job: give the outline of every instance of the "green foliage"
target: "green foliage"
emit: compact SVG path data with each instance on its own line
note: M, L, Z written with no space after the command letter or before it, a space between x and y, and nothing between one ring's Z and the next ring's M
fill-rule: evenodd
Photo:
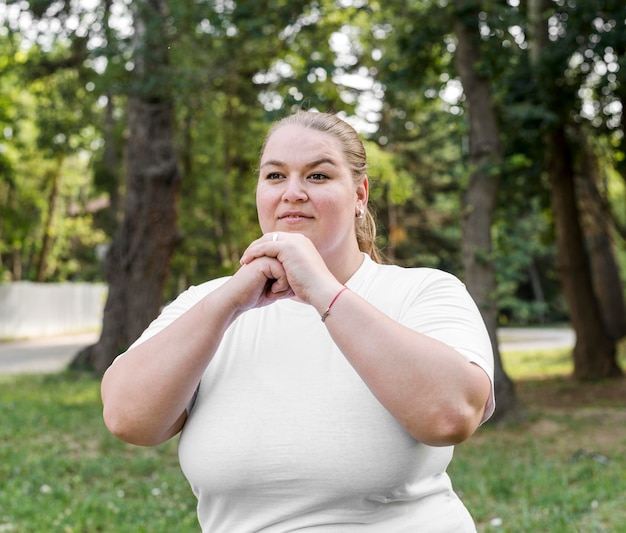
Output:
M389 200L396 205L403 205L413 197L415 193L415 185L413 177L405 170L400 167L397 159L397 155L382 149L378 144L371 141L364 142L368 157L368 176L372 190L370 192L370 201L378 202L384 189Z
M173 260L167 291L168 299L189 284L232 272L244 247L258 235L254 198L258 152L269 123L299 107L339 112L362 129L370 157L371 202L378 214L380 242L391 258L401 264L437 266L461 274L459 216L468 173L465 160L470 135L456 72L453 3L426 0L377 2L298 1L209 3L169 0L167 17L157 16L161 37L169 43L168 57L156 58L143 88L171 91L176 105L175 131L182 178L179 223L183 240ZM112 239L121 210L124 190L125 107L136 65L133 36L122 20L139 6L104 3L91 10L73 2L13 4L13 11L41 22L25 32L15 16L0 30L0 211L0 254L2 279L34 279L47 233L52 236L45 279L97 279L101 267L94 250ZM500 121L504 160L494 236L499 276L498 294L503 320L530 323L564 316L556 274L549 190L545 181L543 134L564 117L574 128L584 123L603 149L601 157L611 182L610 199L623 226L623 194L619 188L626 170L623 125L615 103L624 100L624 7L618 2L553 2L545 20L552 33L545 54L537 64L531 61L529 41L532 36L526 4L478 0L478 16L464 19L478 39L483 59L477 69L490 82ZM51 225L46 228L53 177L61 162L60 198ZM543 300L532 289L530 269L538 271ZM110 207L93 212L96 202ZM616 252L624 258L623 244Z
M493 231L494 249L498 282L497 289L501 324L518 324L516 325L550 323L566 320L567 312L560 296L560 283L555 266L554 252L549 245L552 240L552 231L550 222L545 211L539 209L536 202L530 202L522 213L503 206L498 215L507 221L516 220L515 231L510 231L510 226L499 220Z
M91 179L87 155L97 134L96 129L97 121L93 113L95 98L86 88L77 71L61 69L52 72L42 68L42 57L47 65L63 56L63 47L54 48L49 57L35 46L26 53L12 47L7 37L0 35L0 40L6 53L2 95L10 110L0 117L4 138L2 155L4 179L0 183L0 210L3 216L0 231L0 277L4 280L34 279L44 253L47 267L44 272L44 279L60 280L71 279L93 279L99 277L99 268L93 247L103 242L104 235L93 229L87 205L91 195ZM47 255L43 245L44 231L50 232L54 244L51 255Z

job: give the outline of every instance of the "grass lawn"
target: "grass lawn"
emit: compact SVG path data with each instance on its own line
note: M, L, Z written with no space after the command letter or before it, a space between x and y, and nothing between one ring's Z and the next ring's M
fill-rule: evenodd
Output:
M198 532L195 510L195 499L178 465L175 441L153 448L142 448L124 444L108 434L102 422L98 379L67 374L33 376L0 376L0 532L38 533L155 532Z
M98 380L87 376L60 374L25 376L0 376L0 533L79 532L198 532L194 498L177 464L176 441L154 448L142 448L123 444L108 434L102 423ZM546 352L531 354L504 354L505 367L516 382L518 394L527 410L526 422L506 427L483 426L472 439L458 447L450 471L455 486L475 518L480 532L612 532L626 532L626 380L579 385L562 376L567 369L567 352Z
M526 411L526 421L508 426L484 426L469 440L456 448L455 457L449 469L454 485L476 520L479 532L520 533L587 533L595 532L618 533L626 532L626 380L622 379L585 383L575 382L567 377L572 371L570 353L566 349L542 352L519 352L503 354L504 368L516 384L516 391ZM626 368L626 345L621 344L620 361L622 368Z

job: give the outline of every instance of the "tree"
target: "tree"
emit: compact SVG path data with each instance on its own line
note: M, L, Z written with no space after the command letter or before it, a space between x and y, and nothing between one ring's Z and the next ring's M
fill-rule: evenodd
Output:
M183 175L181 194L180 224L184 239L174 256L167 296L172 298L186 286L214 277L232 273L243 250L259 233L253 194L260 147L270 121L299 106L338 111L354 107L343 102L333 76L338 67L334 64L335 54L330 46L331 34L341 29L343 21L350 20L354 9L332 10L329 2L257 2L243 1L209 9L204 5L172 4L178 42L172 52L176 80L177 138Z
M14 34L2 35L2 93L6 106L0 117L1 130L8 141L3 151L2 182L2 218L0 255L6 279L42 281L73 279L92 279L96 262L93 246L102 240L103 236L99 231L81 231L91 223L91 214L84 208L91 194L86 154L97 135L95 119L96 97L87 88L91 72L80 63L85 54L78 45L73 46L62 40L54 41L45 49ZM75 254L69 259L66 252Z
M0 259L5 279L36 278L37 263L46 280L93 276L99 267L89 246L103 240L99 227L115 238L106 266L107 281L129 287L118 272L126 268L126 276L164 275L170 280L165 295L168 300L189 284L232 272L243 247L258 234L252 191L260 143L270 121L299 107L341 112L363 132L370 156L371 198L382 222L379 242L393 261L407 266L426 265L456 272L484 267L480 280L487 280L495 258L498 278L479 289L495 306L485 318L492 332L500 321L565 318L555 263L550 184L546 178L544 138L562 123L575 185L581 239L598 307L604 317L621 316L619 305L605 303L620 293L605 289L620 283L610 234L625 235L623 217L602 181L624 173L623 126L617 103L625 101L623 7L619 1L548 2L551 15L540 23L543 37L547 20L552 37L529 51L527 5L486 1L459 2L471 39L456 38L452 23L457 4L426 1L340 2L335 0L192 3L175 0L156 2L123 3L106 0L94 8L71 2L11 3L10 31L0 35L1 55L0 121L5 137L0 155L0 208ZM168 186L165 170L151 182L136 165L146 154L136 156L140 129L127 121L138 117L152 131L173 130L163 152L151 158L174 161L173 151L180 153L182 183L180 217L168 210L172 231L153 232L137 223L150 215L140 196L159 198L166 204L176 197L176 176ZM145 34L116 27L120 8L141 10L159 4L160 17L145 17ZM124 331L106 351L109 358L125 348L149 321L157 305L150 299L146 315L125 304L137 318L133 335ZM167 237L156 270L129 264L144 255L131 235L143 235L148 257L158 257L149 245L157 235ZM46 214L54 204L52 181L60 154L64 157L56 213L46 231ZM144 53L138 45L152 35L156 55L145 76L138 72ZM108 198L111 208L91 217L86 208L95 191ZM111 305L107 311L107 337L122 329L112 318L126 313ZM490 139L500 139L481 152L476 133L486 124ZM175 249L170 276L165 273L170 245L183 237L182 245ZM77 151L63 151L82 138L80 170L74 170ZM71 176L89 177L83 155L90 152L93 185ZM469 43L477 54L469 63L459 59ZM476 201L473 194L485 184L496 185ZM600 242L603 254L588 255L592 244ZM128 191L124 221L118 207ZM490 112L475 112L489 99ZM111 301L124 301L114 287ZM157 301L159 281L150 281ZM151 185L162 183L161 196ZM462 201L482 208L462 208Z
M168 67L167 13L165 0L148 0L134 3L135 59L134 71L135 83L129 96L128 113L129 130L127 163L128 169L124 217L106 258L105 277L109 285L109 292L104 312L102 333L98 342L78 353L71 366L75 368L92 368L102 374L119 353L135 340L159 311L172 252L179 241L177 229L177 196L179 185L178 165L173 142L173 102Z
M456 12L454 18L454 28L457 39L456 56L456 66L463 85L467 106L469 126L469 182L464 195L461 224L463 236L462 247L465 281L482 313L492 340L495 365L495 385L498 401L494 421L504 418L512 419L521 412L512 382L503 368L497 340L498 311L496 297L496 274L491 233L493 225L502 166L502 153L499 127L490 87L490 81L476 71L483 59L478 42L478 20L475 4L462 0L456 0Z
M552 204L556 230L559 264L564 293L569 305L571 321L576 333L576 344L574 350L574 377L585 379L619 376L622 372L617 364L615 343L607 330L593 286L592 275L585 245L575 181L576 175L571 137L567 129L577 128L569 123L570 111L576 99L577 86L567 75L567 65L572 53L571 49L561 43L558 47L550 42L548 25L557 26L561 19L550 0L535 0L529 4L529 14L532 39L532 62L536 82L547 108L552 110L551 123L545 123L546 168L552 191Z
M494 254L491 235L493 230L503 160L497 111L491 92L494 81L485 64L489 62L483 53L479 35L478 3L458 2L445 9L430 2L412 2L410 7L400 1L395 19L387 24L395 29L397 50L389 50L383 61L385 75L382 79L386 88L381 137L393 151L407 151L408 167L426 200L418 209L421 222L432 214L437 186L433 176L446 175L448 184L445 194L449 202L457 195L462 198L462 206L456 201L452 204L461 211L460 219L430 216L439 222L434 228L453 228L458 221L462 234L455 234L454 249L459 249L464 281L480 308L491 336L495 359L495 383L498 411L494 419L517 418L522 414L513 385L502 366L496 333L499 315ZM447 104L442 114L442 94L457 86L459 77L462 84L465 115L460 105ZM464 143L461 135L463 120L469 125L469 160L467 166L460 165ZM426 240L422 238L412 242L414 248L424 247ZM402 216L403 229L408 233L410 217ZM453 144L457 144L451 155L441 148ZM399 142L410 135L405 130L411 130L411 144ZM435 251L441 258L443 249L440 244ZM425 109L432 109L432 115L426 115ZM428 101L438 103L428 107ZM451 132L446 128L452 123ZM395 122L401 127L393 128Z
M603 321L612 340L618 341L626 335L626 308L623 292L615 289L622 285L612 237L612 222L606 194L603 190L604 177L603 166L598 155L598 149L594 147L589 136L581 131L578 137L580 174L576 180L577 190L579 194L582 218L582 226L589 255L594 291L598 301Z

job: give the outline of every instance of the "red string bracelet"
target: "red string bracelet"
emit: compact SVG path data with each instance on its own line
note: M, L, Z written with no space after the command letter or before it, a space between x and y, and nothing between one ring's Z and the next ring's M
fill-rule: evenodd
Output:
M340 295L346 290L348 290L348 286L342 286L344 287L340 290L338 292L334 297L326 310L321 316L322 323L323 321L324 323L329 314L332 307Z

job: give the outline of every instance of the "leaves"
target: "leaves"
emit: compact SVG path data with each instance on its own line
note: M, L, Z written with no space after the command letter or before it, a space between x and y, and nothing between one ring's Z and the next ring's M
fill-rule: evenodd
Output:
M459 274L459 205L467 179L466 158L470 136L454 60L456 47L449 15L455 3L424 0L378 2L325 0L210 2L169 1L166 13L158 13L159 39L168 41L168 57L154 57L142 90L172 92L176 107L176 144L183 178L179 209L183 241L173 261L168 291L169 298L186 285L231 272L243 247L258 234L254 197L258 153L269 122L297 108L339 112L361 127L370 158L371 199L381 224L380 244L393 247L392 256L401 264L442 266ZM93 251L113 234L124 189L127 96L131 90L129 79L137 68L132 11L148 5L107 1L90 8L78 3L42 1L10 4L0 36L0 210L0 256L5 280L30 277L38 254L47 205L47 174L61 154L64 158L62 195L47 280L99 275L100 267ZM532 63L529 41L532 33L525 4L479 0L476 31L484 60L476 68L490 82L500 122L504 160L496 226L502 307L525 313L534 300L528 294L528 263L537 262L544 290L554 299L554 312L561 317L554 261L549 190L545 184L543 133L563 118L574 127L585 125L598 140L619 219L626 163L621 107L626 100L624 6L618 0L551 2L543 23L551 38L538 64ZM102 197L111 206L93 214L88 207Z

